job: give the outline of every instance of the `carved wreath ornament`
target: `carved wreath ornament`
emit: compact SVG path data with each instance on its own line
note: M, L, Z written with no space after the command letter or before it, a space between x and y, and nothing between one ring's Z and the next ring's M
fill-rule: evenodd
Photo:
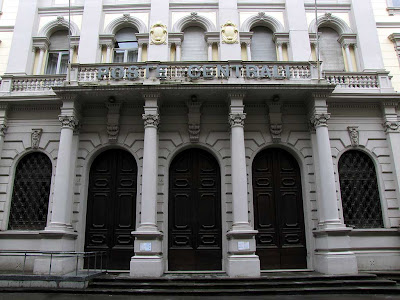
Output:
M157 45L166 44L167 32L167 26L162 24L161 22L158 22L153 25L152 26L150 31L151 43Z
M232 44L238 43L238 30L235 24L230 21L228 21L223 25L221 27L221 31L223 42L223 43Z

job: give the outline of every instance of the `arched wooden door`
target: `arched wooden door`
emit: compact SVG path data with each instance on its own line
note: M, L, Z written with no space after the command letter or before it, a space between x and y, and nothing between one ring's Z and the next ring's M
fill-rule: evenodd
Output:
M125 150L112 149L104 152L97 157L93 163L90 172L86 225L85 247L85 251L106 251L108 259L108 268L121 270L125 269L129 269L129 262L134 253L133 244L134 239L131 235L131 231L135 230L136 204L137 182L137 165L133 156Z
M261 269L289 269L306 268L306 247L303 210L300 170L297 162L292 155L281 149L274 148L265 150L259 153L254 160L252 170L254 217L254 221L255 229L259 231L256 237L256 253L260 256Z
M172 161L169 172L169 213L168 260L169 270L222 270L221 227L220 171L218 163L210 153L200 149L189 149L181 153Z

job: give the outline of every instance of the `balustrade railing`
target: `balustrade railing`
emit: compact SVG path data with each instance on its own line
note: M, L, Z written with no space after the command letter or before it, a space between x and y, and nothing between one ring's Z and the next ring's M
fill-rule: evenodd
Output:
M358 89L376 89L380 88L379 77L377 73L367 72L369 73L356 73L334 72L324 72L323 76L327 82L331 84L335 84L337 88Z
M11 87L11 91L15 92L24 91L30 91L34 92L41 91L50 91L53 87L62 85L66 78L66 75L37 75L35 76L23 76L13 77Z

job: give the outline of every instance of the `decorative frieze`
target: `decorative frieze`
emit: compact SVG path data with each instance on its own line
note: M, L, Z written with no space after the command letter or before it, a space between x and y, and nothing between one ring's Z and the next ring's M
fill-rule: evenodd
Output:
M229 116L229 122L231 127L238 126L244 126L244 121L246 118L246 114L244 113L230 113Z
M358 126L349 126L347 127L351 143L352 147L358 147L359 145L359 133Z
M79 122L77 118L75 116L61 115L59 116L59 120L61 123L62 128L67 128L72 129L74 130L76 126L77 126Z
M39 147L40 140L42 135L43 129L39 128L40 129L32 129L31 138L31 147L34 149L38 149Z
M142 117L143 121L144 119L144 124L145 128L148 127L155 127L157 128L159 124L160 120L159 114L143 114Z

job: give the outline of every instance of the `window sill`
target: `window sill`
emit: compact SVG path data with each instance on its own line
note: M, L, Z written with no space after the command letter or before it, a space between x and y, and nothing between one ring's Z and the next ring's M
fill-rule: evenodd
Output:
M4 231L0 231L0 237L3 238L8 238L6 237L13 238L22 238L39 239L41 238L40 233L43 231L39 230L6 230Z
M369 229L354 229L350 232L350 236L372 236L370 235L379 236L398 236L400 233L400 228L373 228Z

